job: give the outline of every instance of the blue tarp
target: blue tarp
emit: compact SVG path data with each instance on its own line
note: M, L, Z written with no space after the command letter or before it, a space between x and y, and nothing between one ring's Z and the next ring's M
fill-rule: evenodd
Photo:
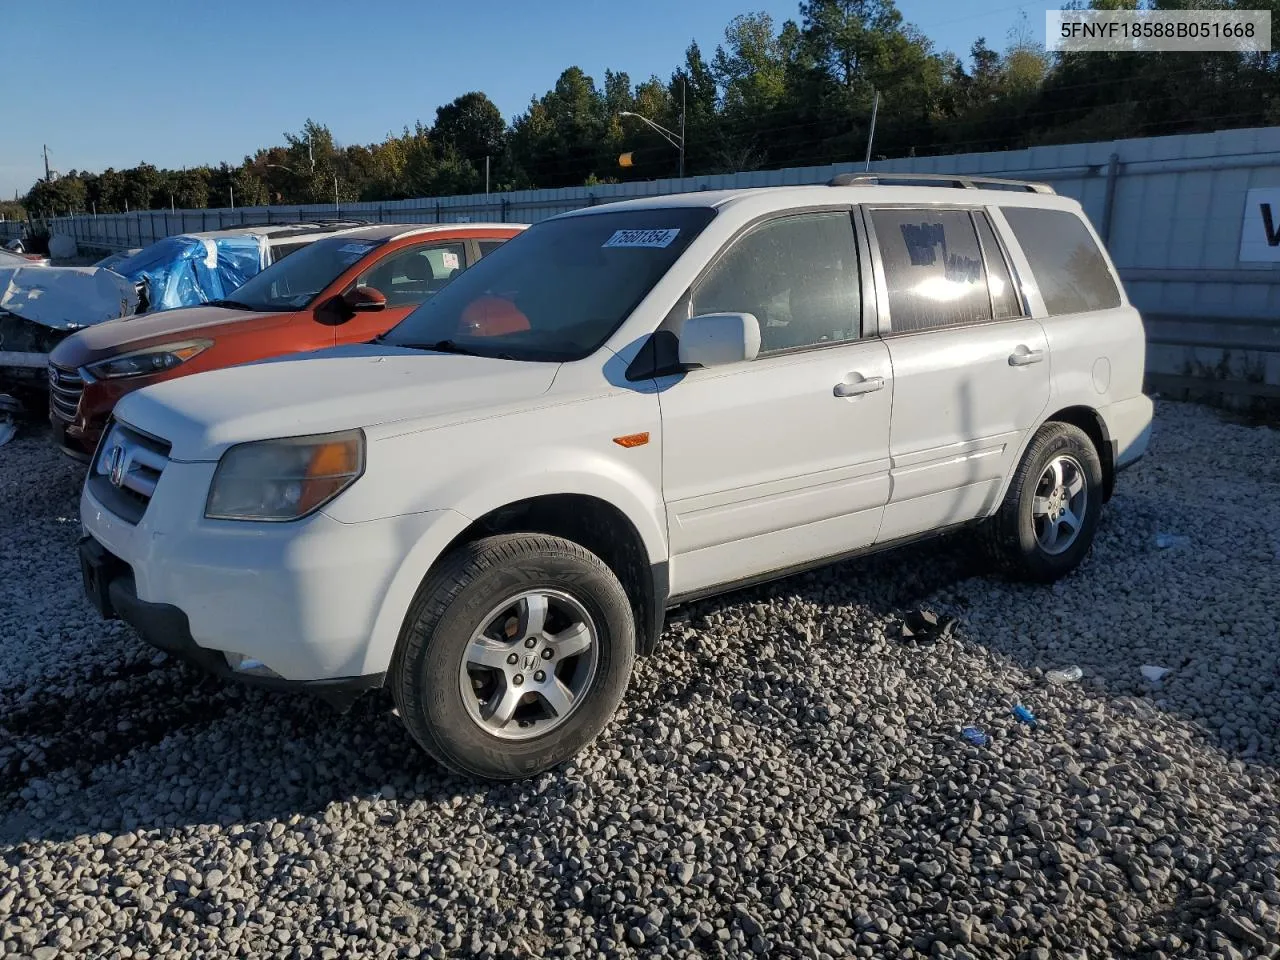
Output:
M145 279L147 283L148 312L198 305L213 300L228 298L241 285L265 267L265 238L251 234L212 239L184 236L166 238L115 264L111 269L136 283Z

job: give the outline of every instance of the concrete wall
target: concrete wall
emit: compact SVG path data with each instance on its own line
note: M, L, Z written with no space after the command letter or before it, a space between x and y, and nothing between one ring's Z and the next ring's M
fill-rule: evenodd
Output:
M1280 398L1280 244L1274 261L1241 260L1241 232L1246 224L1260 235L1261 221L1256 203L1246 207L1250 189L1277 187L1275 220L1280 224L1280 126L1177 136L1038 147L1015 151L901 159L872 163L872 170L907 173L984 174L1049 182L1058 192L1078 199L1105 240L1133 301L1148 319L1149 363L1153 385L1181 389L1184 377L1226 378L1228 392ZM706 189L821 183L842 172L861 172L862 163L854 163L572 188L353 204L177 211L150 211L125 215L61 218L50 221L54 231L74 235L81 244L116 249L141 246L168 235L247 223L280 222L314 218L357 217L386 222L535 221L587 205L634 197Z

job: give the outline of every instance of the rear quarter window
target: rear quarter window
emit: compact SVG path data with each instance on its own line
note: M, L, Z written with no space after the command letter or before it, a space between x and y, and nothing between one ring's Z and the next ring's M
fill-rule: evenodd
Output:
M1050 315L1077 313L1113 308L1121 305L1122 299L1105 257L1081 218L1073 212L1026 207L1001 207L1002 211L1027 259L1034 278Z

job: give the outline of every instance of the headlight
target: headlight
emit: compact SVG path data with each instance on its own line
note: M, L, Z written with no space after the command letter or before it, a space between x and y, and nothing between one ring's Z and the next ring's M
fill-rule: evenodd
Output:
M363 473L365 441L362 430L352 430L339 433L245 443L230 448L222 457L216 470L206 504L205 516L212 519L282 521L295 520L315 511L338 495Z
M190 340L150 347L113 357L87 365L86 369L97 379L123 378L163 372L188 361L213 345L211 340Z

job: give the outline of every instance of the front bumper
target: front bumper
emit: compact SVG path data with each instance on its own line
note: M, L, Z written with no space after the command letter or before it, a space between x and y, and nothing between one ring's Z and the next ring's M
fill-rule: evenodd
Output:
M352 677L304 681L234 671L221 651L200 647L192 636L187 615L175 605L139 600L131 568L90 536L84 536L78 545L85 595L105 619L121 619L128 624L150 645L213 675L267 688L301 690L320 696L336 708L346 710L363 692L383 686L385 674L381 673Z
M430 561L410 561L409 555L444 514L433 512L344 524L321 512L291 523L268 523L209 520L203 517L204 494L212 480L215 464L170 461L136 524L122 517L95 496L92 484L86 484L81 497L82 531L125 567L138 602L176 608L187 622L181 629L202 650L253 658L280 677L293 681L327 681L379 675L388 671L405 612ZM440 536L453 536L452 526Z

